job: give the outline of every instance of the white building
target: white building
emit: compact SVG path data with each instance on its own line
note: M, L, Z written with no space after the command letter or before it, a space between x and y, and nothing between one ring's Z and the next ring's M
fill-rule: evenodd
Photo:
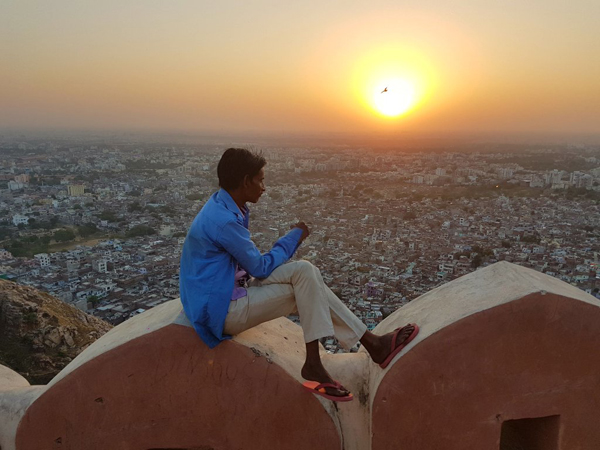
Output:
M15 215L14 214L12 220L14 225L17 226L20 224L28 224L29 218L26 216L18 214Z
M556 169L554 169L554 170L545 174L544 177L545 184L557 184L562 182L563 172Z
M46 253L42 253L34 255L34 257L38 262L40 265L40 267L46 267L50 266L50 258L48 254Z
M159 231L159 235L161 236L165 236L169 237L173 235L173 227L169 225L162 225Z
M8 188L10 191L14 191L22 189L26 186L24 185L26 184L12 180L11 179L8 183Z
M498 175L503 179L508 179L512 178L514 174L514 170L511 168L501 168L499 169L498 170Z
M98 272L101 273L108 273L107 262L105 259L99 259L101 260L96 260L92 261L92 268Z

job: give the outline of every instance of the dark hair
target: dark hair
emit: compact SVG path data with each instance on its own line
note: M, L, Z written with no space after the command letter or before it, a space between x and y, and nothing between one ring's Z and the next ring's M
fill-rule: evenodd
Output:
M239 188L245 177L247 175L251 178L255 177L266 164L266 160L261 153L253 152L246 149L238 148L229 148L223 154L217 166L217 171L220 187L227 190Z

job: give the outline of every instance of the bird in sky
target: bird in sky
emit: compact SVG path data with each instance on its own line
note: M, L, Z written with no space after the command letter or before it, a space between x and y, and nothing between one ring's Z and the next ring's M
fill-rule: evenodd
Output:
M386 86L385 89L380 93L388 92L388 90Z

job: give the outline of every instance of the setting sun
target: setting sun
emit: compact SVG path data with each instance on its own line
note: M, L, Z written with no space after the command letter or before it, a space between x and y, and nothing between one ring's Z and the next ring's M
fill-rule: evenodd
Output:
M416 94L414 86L405 80L394 79L383 82L380 86L373 94L373 101L376 108L381 114L391 117L395 117L403 114L409 111L416 101Z
M393 123L391 119L403 118L426 106L438 84L437 76L439 71L434 67L427 51L416 46L386 45L380 45L370 44L363 54L356 57L351 80L353 92L360 108L364 108L364 112L370 114L374 120Z

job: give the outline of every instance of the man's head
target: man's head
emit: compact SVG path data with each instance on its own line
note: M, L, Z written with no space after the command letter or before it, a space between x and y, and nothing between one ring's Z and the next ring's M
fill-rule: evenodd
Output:
M263 168L266 164L266 160L261 154L250 151L246 149L236 148L230 148L225 151L220 160L217 167L217 171L219 182L219 186L231 193L236 190L244 193L245 200L256 203L265 190L264 185L264 172Z

